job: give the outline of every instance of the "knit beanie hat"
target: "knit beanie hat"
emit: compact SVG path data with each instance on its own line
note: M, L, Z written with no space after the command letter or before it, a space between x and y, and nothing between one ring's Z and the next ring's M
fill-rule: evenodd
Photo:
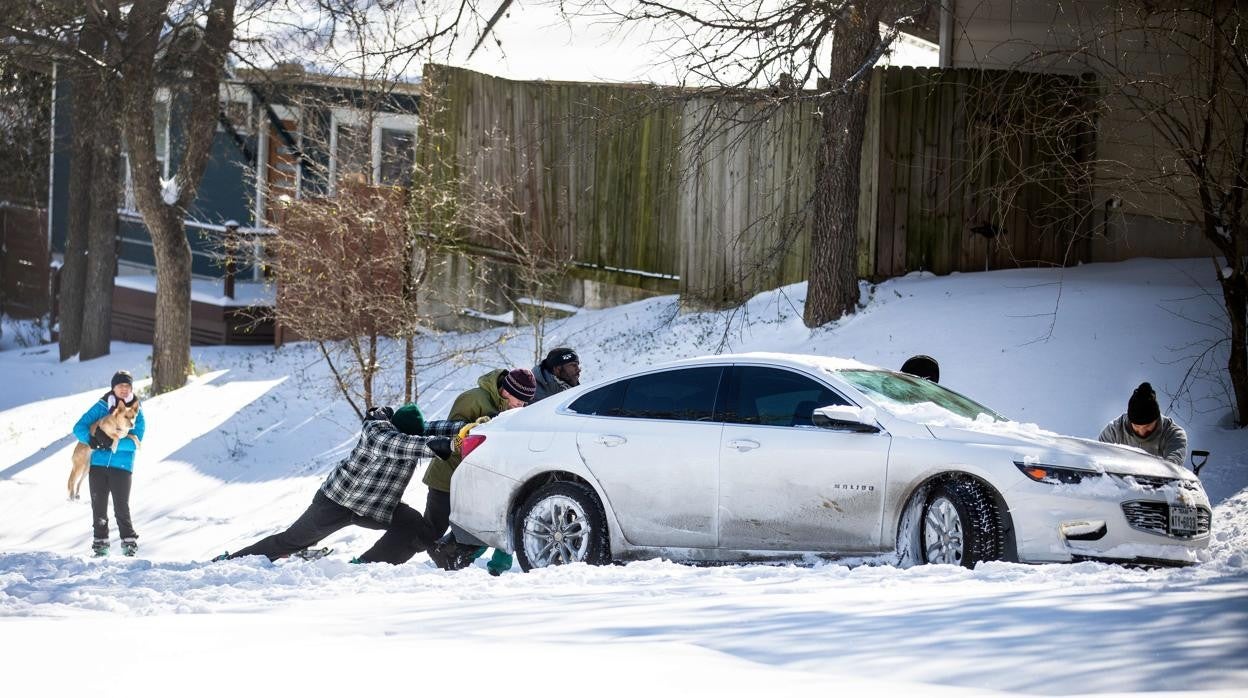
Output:
M118 370L113 376L110 384L110 388L113 388L120 384L128 384L133 385L133 379L130 372L123 370Z
M558 347L550 351L547 355L544 362L547 369L551 371L563 365L574 362L580 362L576 352L570 348L564 347Z
M530 369L518 368L503 374L499 382L499 387L507 390L507 392L526 403L531 402L536 392L536 379Z
M1160 418L1160 411L1155 393L1150 384L1146 382L1137 387L1129 400L1127 413L1130 423L1138 425L1144 425L1152 423Z
M934 383L939 383L939 365L936 360L929 356L925 355L917 355L911 357L905 361L901 367L900 371L917 377L924 378Z
M423 416L416 404L408 403L397 409L391 419L392 424L403 433L412 436L423 436L425 431L425 424Z

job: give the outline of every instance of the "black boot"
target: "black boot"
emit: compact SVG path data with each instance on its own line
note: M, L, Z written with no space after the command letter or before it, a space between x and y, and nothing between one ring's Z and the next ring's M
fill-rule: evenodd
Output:
M448 533L433 546L429 549L428 553L432 561L441 569L451 571L462 569L470 565L478 546L461 544L455 541L453 534Z

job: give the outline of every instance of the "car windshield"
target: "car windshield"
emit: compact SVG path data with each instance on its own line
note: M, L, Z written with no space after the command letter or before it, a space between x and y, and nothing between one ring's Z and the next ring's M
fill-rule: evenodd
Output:
M929 403L966 419L975 420L982 414L998 421L1007 421L1004 417L978 403L928 380L896 372L879 370L856 370L841 370L837 374L872 398L887 406L896 405L909 407Z

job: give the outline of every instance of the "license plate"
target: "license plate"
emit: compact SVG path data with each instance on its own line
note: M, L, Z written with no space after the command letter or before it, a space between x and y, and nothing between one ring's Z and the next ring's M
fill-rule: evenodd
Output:
M1177 506L1171 506L1169 515L1170 519L1169 525L1171 534L1192 534L1197 532L1198 528L1197 507Z

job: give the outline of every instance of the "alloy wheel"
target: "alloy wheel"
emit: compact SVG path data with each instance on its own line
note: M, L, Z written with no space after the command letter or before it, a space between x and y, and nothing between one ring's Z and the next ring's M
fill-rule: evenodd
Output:
M526 555L534 567L543 567L584 561L589 548L592 530L589 518L581 505L569 497L561 495L554 495L545 498L536 503L525 518L523 524L523 543Z
M964 552L964 535L961 519L953 503L943 496L933 500L927 510L924 520L923 542L926 560L930 564L946 564L961 565Z

